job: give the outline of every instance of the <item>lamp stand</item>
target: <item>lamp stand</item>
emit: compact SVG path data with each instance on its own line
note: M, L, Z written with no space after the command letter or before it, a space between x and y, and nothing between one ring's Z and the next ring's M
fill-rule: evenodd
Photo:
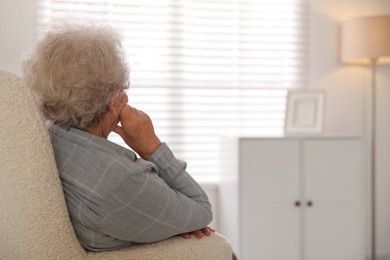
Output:
M371 115L371 250L372 254L371 259L376 260L376 129L377 123L376 114L377 106L376 108L377 103L376 74L377 64L378 58L371 58L371 65L372 73L371 78L372 78Z

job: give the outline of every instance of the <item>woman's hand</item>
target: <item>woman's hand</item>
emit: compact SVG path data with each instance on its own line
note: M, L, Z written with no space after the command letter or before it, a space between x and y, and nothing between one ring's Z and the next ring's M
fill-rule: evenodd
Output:
M200 239L201 238L205 235L205 236L209 236L216 231L210 227L205 227L205 228L197 230L187 233L180 234L181 237L185 239L189 239L191 236L191 234Z
M158 137L156 136L152 122L150 118L147 114L128 105L126 105L121 111L119 118L122 126L117 126L113 131L120 135L127 145L140 155L144 159L148 158L157 150L161 143Z

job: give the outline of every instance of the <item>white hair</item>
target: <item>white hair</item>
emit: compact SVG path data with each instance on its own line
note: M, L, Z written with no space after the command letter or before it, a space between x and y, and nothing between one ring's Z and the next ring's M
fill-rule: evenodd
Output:
M37 99L41 111L46 119L63 126L83 129L96 126L107 109L107 107L118 94L128 87L129 72L119 34L107 26L85 25L78 25L61 22L53 25L35 47L23 65L23 77L26 83L33 91Z

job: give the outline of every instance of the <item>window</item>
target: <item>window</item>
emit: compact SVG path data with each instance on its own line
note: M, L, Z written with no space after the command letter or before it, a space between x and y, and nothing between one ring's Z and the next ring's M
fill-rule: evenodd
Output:
M238 136L279 135L283 133L287 89L305 86L306 81L307 59L307 3L303 0L112 0L41 0L39 7L39 14L41 25L51 19L70 15L82 17L86 20L96 20L110 24L121 31L131 67L131 86L129 90L129 103L149 114L153 120L156 132L162 141L166 141L178 157L188 162L188 171L198 180L206 179L217 180L219 165L219 144L221 136ZM120 138L113 135L109 139L121 144Z

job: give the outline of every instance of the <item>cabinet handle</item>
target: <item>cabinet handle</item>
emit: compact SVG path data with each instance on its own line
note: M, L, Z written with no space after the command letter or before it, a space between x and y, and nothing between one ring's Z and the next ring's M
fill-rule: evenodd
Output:
M309 207L312 207L313 205L313 203L310 199L307 203L308 208Z
M294 205L295 203L295 207L300 207L301 206L301 202L299 201L295 201Z

